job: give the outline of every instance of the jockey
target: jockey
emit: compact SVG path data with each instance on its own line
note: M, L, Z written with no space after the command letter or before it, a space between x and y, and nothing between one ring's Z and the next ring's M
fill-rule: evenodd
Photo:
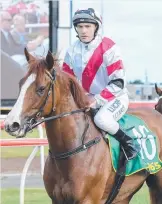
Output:
M137 155L140 150L139 146L135 145L131 137L126 134L119 126L118 120L125 114L128 108L129 104L129 100L127 91L126 86L125 71L123 65L121 56L118 48L116 44L110 39L106 37L102 38L99 33L101 28L102 20L100 16L96 13L94 9L90 8L84 10L77 10L74 15L73 20L73 24L75 29L77 33L78 40L70 47L66 53L63 65L63 70L66 72L75 76L81 84L85 91L92 95L93 95L93 103L91 104L91 108L99 108L99 110L95 116L94 119L95 124L101 129L111 134L120 142L124 149L128 160L133 159Z

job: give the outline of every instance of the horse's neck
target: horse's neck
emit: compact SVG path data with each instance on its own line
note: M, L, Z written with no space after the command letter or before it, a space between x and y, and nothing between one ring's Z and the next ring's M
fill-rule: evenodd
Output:
M85 114L81 112L82 113L78 113L64 117L63 118L52 121L47 122L46 125L46 131L49 143L50 149L54 152L58 152L56 153L67 151L77 147L81 144L82 136L88 122L92 123L88 115L87 117L88 121L86 120L85 115ZM72 97L68 97L68 100L62 100L61 104L56 109L55 115L56 115L78 109ZM90 137L87 132L86 137L86 139Z

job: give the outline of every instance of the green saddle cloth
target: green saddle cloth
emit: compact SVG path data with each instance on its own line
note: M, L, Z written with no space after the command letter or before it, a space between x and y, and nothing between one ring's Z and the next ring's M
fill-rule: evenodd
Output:
M151 174L153 174L157 172L161 169L162 169L162 162L159 157L157 144L157 140L155 135L147 126L143 120L138 117L129 114L125 114L119 121L120 126L127 134L133 138L135 142L140 144L141 148L141 150L136 158L132 159L133 160L128 161L126 168L126 176L129 176L135 173L144 169L148 170ZM112 164L115 171L117 170L119 154L120 154L120 146L118 141L112 136L107 134L106 137L108 139L109 143L110 151L112 160Z

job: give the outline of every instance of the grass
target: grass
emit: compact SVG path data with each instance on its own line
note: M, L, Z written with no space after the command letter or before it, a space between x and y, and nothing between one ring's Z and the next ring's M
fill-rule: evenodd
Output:
M47 204L51 204L51 200L49 198L45 190L43 189L35 189L29 188L31 189L25 189L25 193L24 204L42 204L46 203ZM19 189L5 189L1 190L1 204L18 204L19 202Z
M14 147L16 148L10 147L5 147L1 148L1 153L0 157L3 158L15 158L20 157L27 158L31 153L33 149L33 147ZM38 132L39 131L35 130L31 133L28 133L26 137L27 138L39 138ZM1 131L1 139L13 139L15 138L11 136L4 131ZM48 151L48 146L46 146L45 149L45 155L47 155ZM39 152L35 155L38 156L40 155L40 152ZM44 134L45 136L45 133Z
M25 189L25 195L24 204L42 204L46 203L47 204L51 204L51 201L48 196L45 190L43 189L37 189L27 188L29 189ZM19 189L2 189L1 192L1 204L18 204L19 202ZM134 197L130 204L149 204L149 198L146 186L144 186Z
M145 184L140 190L140 192L139 190L137 194L135 194L135 195L130 203L131 204L149 204L149 202L150 204L149 199L150 201L148 189Z

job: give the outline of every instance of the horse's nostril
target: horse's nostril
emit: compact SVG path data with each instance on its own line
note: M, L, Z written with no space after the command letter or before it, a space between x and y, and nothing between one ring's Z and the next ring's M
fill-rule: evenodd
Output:
M9 133L10 132L14 132L20 129L20 126L18 122L14 122L11 126L10 124L5 124L5 131Z
M11 131L15 132L16 131L20 128L20 124L18 122L14 122L11 126L11 128L10 126Z

